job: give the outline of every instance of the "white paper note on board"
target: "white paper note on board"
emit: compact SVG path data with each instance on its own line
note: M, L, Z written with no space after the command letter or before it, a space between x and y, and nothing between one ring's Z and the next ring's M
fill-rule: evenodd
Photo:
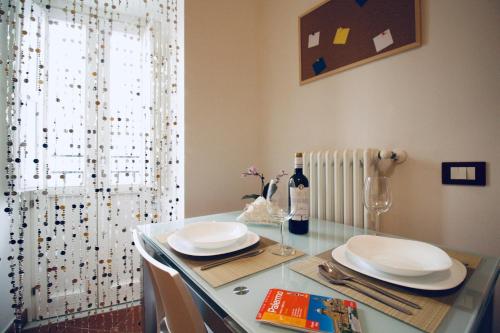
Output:
M393 40L390 30L391 29L388 29L373 38L374 43L376 51L377 52L378 52L386 48L394 43Z
M311 48L319 45L319 43L320 31L318 31L313 34L309 34L308 39L308 48Z

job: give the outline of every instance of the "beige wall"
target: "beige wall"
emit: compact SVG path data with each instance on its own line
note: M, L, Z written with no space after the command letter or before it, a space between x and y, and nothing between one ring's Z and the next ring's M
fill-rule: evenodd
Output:
M297 17L318 1L262 0L233 1L229 0L186 0L186 216L239 209L243 206L240 196L258 187L256 179L239 179L239 173L252 163L262 167L266 174L285 168L291 171L293 151L331 148L398 147L407 150L410 157L394 174L394 206L382 219L382 231L500 256L500 149L498 145L500 141L500 2L488 0L475 1L461 0L423 1L423 43L422 47L384 59L302 86L298 85ZM487 187L441 186L441 161L488 161L488 183Z
M260 41L261 89L263 117L267 125L263 137L265 144L263 153L266 169L276 169L284 165L291 167L293 150L369 147L398 147L407 150L410 157L406 163L398 167L394 175L394 204L389 213L382 218L382 231L479 252L500 255L500 2L487 0L476 1L460 0L423 1L423 47L384 59L302 86L298 84L298 62L297 17L318 1L273 0L260 2L262 34ZM488 161L488 185L484 187L442 186L440 169L442 161Z
M186 217L240 209L244 206L239 197L254 190L259 187L255 179L240 179L240 173L252 164L261 165L262 156L259 150L263 142L259 132L259 125L261 121L260 108L257 92L258 68L256 53L257 37L257 8L253 0L186 0L185 5L185 209Z
M382 219L382 231L488 254L500 256L500 2L495 0L423 0L423 44L420 48L369 64L302 86L298 85L297 17L319 0L186 0L185 44L186 86L185 112L186 134L185 184L186 216L240 209L242 204L238 197L257 188L256 179L239 179L239 173L250 164L261 166L266 174L285 168L291 171L293 151L331 148L398 147L407 150L410 157L394 174L394 206ZM488 161L488 185L484 187L441 186L440 166L442 161ZM500 298L500 288L496 288L496 298ZM500 321L496 320L495 327L500 328ZM500 312L498 304L494 313Z
M259 43L260 57L262 109L267 126L263 135L265 168L274 169L291 164L293 151L298 150L356 147L399 147L406 150L411 158L396 169L394 176L394 206L382 219L382 231L496 256L500 254L500 2L489 0L472 1L466 0L423 0L423 47L369 64L302 86L298 86L298 67L297 16L319 1L262 0L260 22L263 33ZM442 161L487 161L487 187L441 186L440 166ZM500 284L496 283L493 331L500 331Z

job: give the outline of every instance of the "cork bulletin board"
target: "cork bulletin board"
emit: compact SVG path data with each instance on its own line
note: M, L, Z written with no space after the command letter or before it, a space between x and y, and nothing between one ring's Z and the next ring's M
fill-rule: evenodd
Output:
M372 61L396 54L421 45L420 20L420 0L330 0L322 2L299 17L300 83L304 84Z

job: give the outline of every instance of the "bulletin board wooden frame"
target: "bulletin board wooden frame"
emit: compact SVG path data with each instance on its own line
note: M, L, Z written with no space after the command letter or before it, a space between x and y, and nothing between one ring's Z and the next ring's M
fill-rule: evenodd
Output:
M321 2L298 17L299 53L299 79L301 85L377 60L397 54L421 46L421 0L366 0L362 6L355 0L327 0ZM372 39L389 28L392 35L393 44L377 52ZM338 27L351 28L345 45L333 45L333 38ZM313 34L320 30L319 45L309 48L308 43L309 34ZM326 67L321 73L315 74L313 64L322 58L326 63Z

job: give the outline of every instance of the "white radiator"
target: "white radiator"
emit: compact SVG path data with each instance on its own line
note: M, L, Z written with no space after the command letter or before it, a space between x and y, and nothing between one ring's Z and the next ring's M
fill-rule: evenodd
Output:
M391 159L401 163L406 159L406 153L402 151L396 152L385 151L376 149L341 150L312 152L304 152L304 173L309 180L310 192L310 217L352 225L363 228L375 229L375 223L369 212L363 207L363 185L365 177L378 174L377 161L381 159Z

